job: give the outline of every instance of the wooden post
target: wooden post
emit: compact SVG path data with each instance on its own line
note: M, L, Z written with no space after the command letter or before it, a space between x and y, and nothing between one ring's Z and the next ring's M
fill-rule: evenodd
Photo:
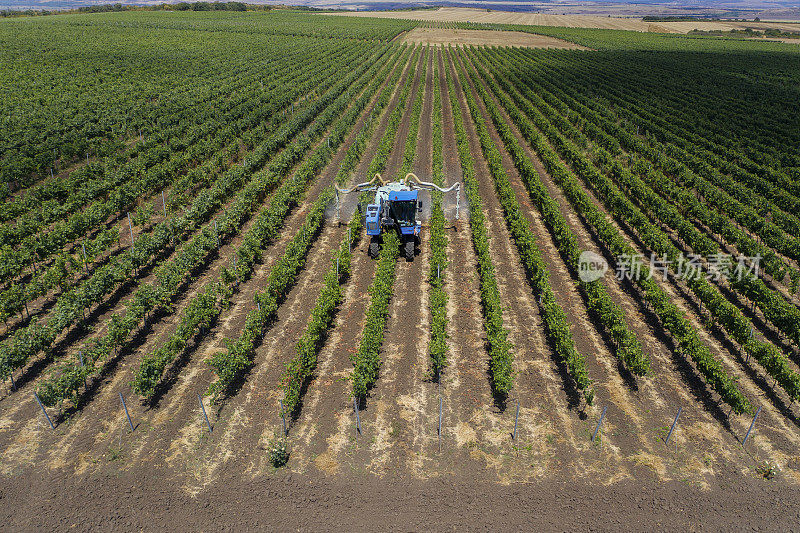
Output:
M512 440L516 441L517 439L518 425L518 421L520 406L519 400L517 400L516 412L515 417L515 422L513 435Z
M354 397L354 408L356 416L356 417L357 426L356 424L357 434L361 434L360 418L359 411L358 402L357 398Z
M132 222L130 214L130 212L128 212L127 215L129 223L129 227L131 236L131 246L133 246L134 240L134 235L132 227Z
M279 400L280 404L281 413L283 424L283 435L286 436L287 434L287 428L286 421L285 412L282 400L283 399Z
M442 416L442 399L440 395L439 400L439 406L438 427L437 434L438 444L438 448L440 452L441 450L441 438Z

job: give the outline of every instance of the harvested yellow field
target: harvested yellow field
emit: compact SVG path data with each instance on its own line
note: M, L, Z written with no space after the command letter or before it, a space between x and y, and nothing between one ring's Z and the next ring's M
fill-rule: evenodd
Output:
M489 12L485 10L470 8L442 8L435 10L403 11L377 11L345 13L346 16L391 18L440 22L465 22L507 24L516 24L550 26L571 27L601 28L642 31L649 31L650 23L643 22L639 19L634 19L580 15L558 15L494 11Z
M441 8L436 10L396 11L378 11L343 13L335 13L335 15L388 18L442 22L470 22L479 23L536 25L543 26L628 30L644 32L675 33L687 33L695 29L707 31L753 28L758 30L775 29L786 31L800 31L800 25L783 22L729 22L719 21L663 22L647 22L639 18L629 18L588 15L564 15L494 11L471 8Z
M695 29L705 31L717 31L715 30L729 31L735 29L739 30L749 28L756 30L763 31L769 29L777 29L783 31L796 32L800 31L800 24L784 22L737 22L715 21L691 21L687 22L680 22L660 23L680 33L687 33Z
M537 48L588 49L574 43L551 37L520 32L484 30L471 30L436 28L415 28L403 36L402 42L417 44L448 45L454 45L458 46L473 45L511 46Z

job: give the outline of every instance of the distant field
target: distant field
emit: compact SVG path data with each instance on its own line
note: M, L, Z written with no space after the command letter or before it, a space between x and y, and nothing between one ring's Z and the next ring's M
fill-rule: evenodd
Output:
M417 44L434 45L452 44L460 46L471 45L512 46L535 48L586 49L585 47L557 38L527 33L511 31L475 30L436 28L424 28L420 27L412 30L403 36L400 42Z
M587 15L560 15L493 11L471 8L441 8L436 10L402 11L376 11L347 13L346 16L361 17L373 17L444 22L469 22L491 24L510 24L586 28L628 30L644 32L675 33L687 33L695 29L707 31L751 28L760 30L769 29L779 29L785 31L797 31L800 27L796 24L786 22L774 23L700 21L696 22L646 22L639 18L606 17Z

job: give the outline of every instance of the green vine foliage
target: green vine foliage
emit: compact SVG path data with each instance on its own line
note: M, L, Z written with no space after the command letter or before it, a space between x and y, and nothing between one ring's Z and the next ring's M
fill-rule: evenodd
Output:
M531 199L540 212L551 233L562 256L573 273L577 277L579 257L581 253L577 243L577 239L560 210L558 204L550 195L533 165L518 143L509 126L501 115L497 107L475 73L470 73L474 84L500 137L509 153L529 193ZM642 351L639 340L629 327L624 313L620 307L614 303L602 281L585 282L578 280L579 287L589 310L613 340L617 357L636 375L646 375L650 369L650 360ZM475 108L476 119L480 132L481 141L485 148L507 216L515 219L515 223L510 224L510 228L518 228L518 234L514 235L518 248L525 242L534 242L535 237L526 225L513 191L503 170L499 154L489 136L482 119ZM537 279L537 273L529 270L530 279ZM522 256L527 257L531 252L520 250ZM539 292L541 287L534 287Z
M513 355L508 337L508 329L503 325L502 306L496 279L494 267L489 250L489 239L472 158L466 131L458 102L456 90L450 71L446 68L446 77L450 102L454 119L457 145L470 213L470 227L473 247L477 256L481 298L484 320L484 326L488 340L493 392L501 398L507 396L513 386ZM447 57L450 62L449 51Z
M538 127L551 134L554 140L562 139L553 125L540 114L505 77L493 71L494 79L486 78L487 83L541 160L550 175L562 189L573 207L593 226L599 238L614 255L635 254L635 250L626 242L606 216L597 208L579 183L572 170L564 164L543 134L530 121L534 118ZM654 280L649 278L646 265L642 275L634 280L639 286L645 298L651 305L663 324L674 336L681 352L691 358L708 383L736 413L751 412L751 404L707 347L700 339L696 330ZM574 147L564 158L574 166L578 175L582 172L591 172L591 165ZM606 200L608 208L619 217L632 208L623 196L616 196L616 201ZM595 171L588 183L603 182L604 176ZM564 140L560 145L566 147L568 142Z
M295 349L296 355L287 365L283 378L284 404L285 413L297 414L305 387L312 378L316 369L318 355L342 298L342 286L349 278L352 266L351 250L359 242L364 220L360 213L355 212L348 225L348 233L350 240L345 239L332 261L332 265L325 277L325 282L318 297L309 322ZM342 185L346 183L362 157L366 146L366 142L377 126L378 120L367 123L348 150L336 178L336 182ZM376 100L376 104L371 116L378 116L389 102L396 83L402 72L402 68L397 68ZM359 201L368 201L368 194L364 193ZM408 58L407 54L399 63L404 64Z
M334 194L330 186L316 201L304 224L268 277L265 291L257 293L255 297L256 309L248 313L243 331L239 338L228 342L227 350L215 354L208 362L218 377L208 388L214 403L219 403L228 395L244 376L251 366L256 347L263 337L264 331L274 320L279 306L293 286L304 265L307 254L322 225L325 209ZM295 175L283 198L276 194L271 203L278 207L283 204L296 203L305 187L335 152L347 132L372 97L376 88L385 78L378 76L373 81L372 90L363 92L356 106L351 107L337 134L330 136L337 141L330 146L322 145L317 151L325 157L313 156L307 159ZM303 383L310 376L290 376L290 381ZM353 154L360 154L364 147L364 143L353 144ZM388 102L388 98L381 97L378 102L379 113ZM347 164L356 164L360 156L346 159ZM308 360L295 366L300 373ZM341 168L336 181L343 179L343 170ZM291 401L291 410L296 409L297 401ZM396 69L393 78L400 75L402 69Z
M312 140L321 137L335 120L336 125L330 132L330 144L324 143L300 165L292 178L284 182L273 195L269 207L259 213L237 252L266 244L275 237L289 211L297 202L306 186L332 155L354 123L367 99L363 98L346 113L341 114L371 79L381 62L373 66L365 65L338 82L303 114L304 118L293 125L294 129L277 133L278 138L290 140L290 131L299 132L304 123L312 123L304 134L291 143L273 160L268 169L252 176L247 186L238 193L232 206L212 224L208 224L182 248L179 254L156 270L157 285L140 284L123 317L114 316L107 335L86 351L82 366L78 361L68 362L55 370L48 381L63 382L62 376L78 373L88 375L102 371L102 363L114 349L121 347L141 320L158 307L167 305L193 270L206 262L221 240L234 234L269 190L278 185L296 162L300 161L312 146ZM192 300L180 321L178 330L160 350L143 358L133 384L135 390L149 399L154 393L166 367L183 349L188 338L207 326L206 315L219 315L232 291L230 271L223 271L222 281L210 284L217 287L214 309L204 309L209 300L201 295ZM236 281L247 278L257 258L257 254L241 254L237 257L252 259L238 263ZM60 387L57 396L75 396L83 380L73 380L70 388ZM198 196L194 206L210 209L221 204ZM246 177L240 165L223 175ZM49 400L54 396L46 382L41 388ZM272 143L273 153L282 147L283 143ZM191 209L186 213L203 213L202 209ZM202 308L203 319L198 319L197 308Z
M449 321L447 314L448 295L445 289L446 270L449 265L447 250L448 240L445 231L445 217L442 208L442 193L435 190L431 194L431 217L429 227L431 253L429 259L428 281L430 285L429 308L431 315L430 338L428 348L431 364L431 372L433 377L438 380L441 373L447 365L448 339L447 329ZM442 114L442 87L440 83L438 61L441 55L437 49L433 59L433 77L434 89L433 112L432 145L432 182L440 186L444 186Z

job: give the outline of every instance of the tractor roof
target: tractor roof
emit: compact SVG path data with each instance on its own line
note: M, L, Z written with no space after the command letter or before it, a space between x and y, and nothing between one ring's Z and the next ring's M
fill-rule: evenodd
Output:
M378 188L376 194L375 203L388 200L393 201L416 200L418 193L410 187L399 182L392 182Z
M401 201L416 200L419 193L415 190L413 191L393 191L389 193L389 199L393 201Z

